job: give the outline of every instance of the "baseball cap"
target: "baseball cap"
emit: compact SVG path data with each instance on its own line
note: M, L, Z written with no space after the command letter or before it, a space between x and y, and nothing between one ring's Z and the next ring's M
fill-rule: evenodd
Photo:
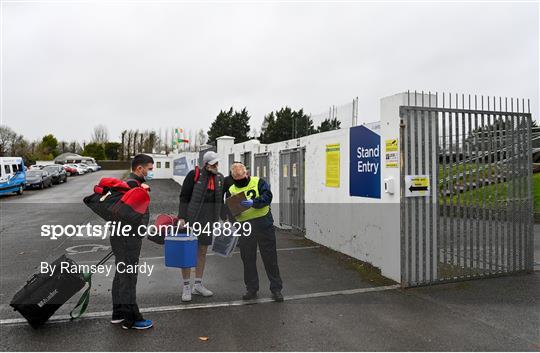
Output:
M203 163L206 164L206 163L212 165L216 164L220 159L218 154L216 152L212 151L207 151L203 156Z

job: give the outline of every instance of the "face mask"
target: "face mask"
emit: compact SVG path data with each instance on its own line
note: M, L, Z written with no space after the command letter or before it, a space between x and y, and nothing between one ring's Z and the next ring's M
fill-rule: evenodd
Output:
M243 187L247 186L249 182L249 178L247 177L244 178L239 180L234 180L234 185L238 187Z
M153 179L154 175L154 172L151 170L150 170L146 173L148 174L144 177L145 181L149 181Z
M207 164L206 170L214 174L217 174L218 172L218 168L216 166L208 165Z

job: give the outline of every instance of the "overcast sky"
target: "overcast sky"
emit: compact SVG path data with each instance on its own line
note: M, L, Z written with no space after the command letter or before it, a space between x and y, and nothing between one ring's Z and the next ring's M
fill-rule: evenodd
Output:
M2 122L33 141L49 132L62 140L89 140L94 125L106 124L111 139L119 139L120 130L131 128L139 129L177 127L206 130L220 109L247 107L252 116L251 125L259 130L264 114L287 105L314 114L328 111L330 105L346 104L358 95L360 121L379 121L379 98L409 89L508 96L530 98L534 115L538 118L538 3L433 4L315 3L150 3L29 3L3 2L2 7Z

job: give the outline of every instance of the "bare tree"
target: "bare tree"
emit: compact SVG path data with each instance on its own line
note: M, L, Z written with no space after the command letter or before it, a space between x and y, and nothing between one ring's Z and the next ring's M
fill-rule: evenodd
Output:
M125 130L121 132L121 153L120 158L121 160L125 160L125 136L127 133L127 131Z
M206 144L207 140L207 136L204 131L205 130L201 129L197 132L196 138L199 146Z
M104 144L104 143L108 142L108 131L106 127L106 126L100 124L95 127L92 136L92 142L100 144Z
M131 152L131 146L132 132L130 129L127 133L127 138L126 159L128 159L129 160Z
M10 152L13 141L17 138L17 134L10 128L7 126L0 126L0 156L5 156Z
M138 130L135 130L132 135L133 142L132 143L132 147L133 149L132 154L133 156L137 155L137 151L138 147L137 146L137 142L138 134L139 134Z
M145 134L146 135L145 140L145 152L149 153L153 153L155 148L156 148L158 140L156 132L153 130L149 131L146 131Z

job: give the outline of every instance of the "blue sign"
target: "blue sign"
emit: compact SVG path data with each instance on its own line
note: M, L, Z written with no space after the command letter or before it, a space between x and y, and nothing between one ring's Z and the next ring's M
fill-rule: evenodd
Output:
M190 169L188 165L186 157L181 157L179 158L174 160L173 163L173 175L178 176L186 176L188 173Z
M380 153L381 149L380 142L380 136L364 126L357 126L350 129L350 175L349 179L350 195L371 198L381 198L381 181L380 176L381 162Z

